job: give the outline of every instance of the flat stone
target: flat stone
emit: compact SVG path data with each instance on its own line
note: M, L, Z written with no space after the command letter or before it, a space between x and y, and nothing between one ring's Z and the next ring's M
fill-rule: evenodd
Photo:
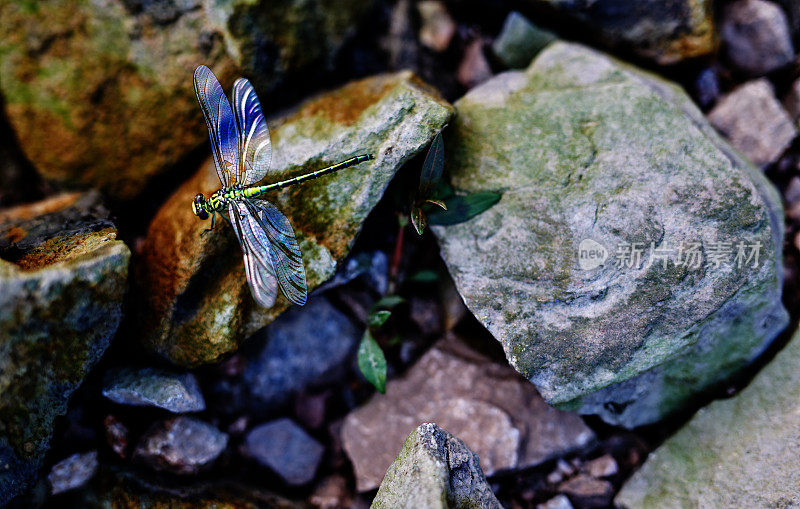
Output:
M0 466L0 507L21 491L34 479L49 445L56 417L65 414L70 396L102 355L115 333L122 316L122 304L126 289L130 252L123 242L116 239L117 231L96 193L57 195L46 200L0 211L0 349L3 353L0 357Z
M213 426L195 418L181 416L154 425L140 440L134 453L134 459L147 464L155 470L184 475L196 474L205 468L209 467L228 445L228 435L218 430Z
M452 184L459 192L502 191L500 203L462 224L433 227L444 259L465 304L502 345L511 365L535 384L546 401L562 409L600 415L607 422L628 427L652 423L691 403L699 395L744 367L762 351L788 322L781 302L783 215L780 197L763 173L740 157L715 131L681 88L586 47L558 41L543 50L527 70L502 73L456 102L457 111L445 153ZM703 249L703 257L687 258L692 245Z
M583 469L591 476L597 478L609 477L618 473L619 471L616 460L609 453L589 461L584 464Z
M566 481L559 486L559 490L567 495L578 507L585 508L597 508L608 507L612 500L614 493L614 489L610 482L596 479L584 474L578 474L578 475Z
M321 444L311 437L301 428L290 419L284 418L259 425L252 429L245 438L245 448L247 453L254 458L262 465L269 468L277 474L287 483L294 486L299 486L307 484L313 480L325 449Z
M377 487L409 431L421 423L433 421L461 437L480 457L484 471L489 475L501 471L528 467L586 445L593 440L594 435L578 416L551 408L542 400L533 387L509 368L495 363L468 348L460 341L451 336L439 342L414 364L402 378L388 381L386 395L375 395L366 405L351 412L345 419L342 434L344 448L354 465L357 489L362 492Z
M762 166L775 162L788 147L798 133L795 124L775 97L772 87L768 80L763 78L743 84L721 99L717 105L709 112L708 119L731 143L735 147L743 153L756 165Z
M787 18L783 10L775 3L762 0L738 0L726 5L723 10L720 32L727 58L739 69L753 76L763 75L790 63L795 56Z
M793 338L758 374L746 388L732 398L714 402L698 411L691 420L650 455L642 467L625 484L615 500L618 504L631 509L656 505L660 507L791 507L800 504L800 421L800 372L797 368L800 362L800 333L795 332Z
M131 368L122 368L111 372L107 376L107 381L102 392L105 397L119 404L138 406L155 406L175 413L196 412L205 410L205 403L198 383L194 375L190 373L178 373L156 368L135 369Z
M556 496L544 503L536 505L536 509L574 509L568 498L565 495L561 494Z
M258 353L248 360L244 373L244 385L249 392L254 410L264 413L287 402L290 396L305 389L334 381L351 363L363 331L356 327L349 318L335 308L326 297L313 297L305 306L292 308L264 330L256 334L252 340L258 347Z
M51 490L54 495L80 487L87 483L94 475L98 466L97 451L80 454L74 454L54 465L47 477Z
M514 69L527 67L535 56L546 46L557 38L554 33L536 26L518 12L512 11L506 18L500 33L491 46L494 53L506 67Z
M390 465L371 507L373 509L406 508L419 508L464 509L477 507L489 509L501 507L488 484L480 465L478 456L461 440L432 423L422 423L409 435L396 459Z
M273 147L271 181L304 173L364 153L373 153L377 159L267 196L291 221L302 252L310 292L334 274L337 263L346 256L365 218L377 203L395 172L428 144L451 117L453 108L409 71L359 80L305 103L294 114L280 121L280 126L272 130ZM135 281L139 316L145 317L130 339L140 339L151 350L179 365L190 366L211 362L236 349L242 340L273 320L290 305L281 295L271 309L260 308L251 296L245 278L241 250L228 225L222 224L210 235L199 235L210 225L196 218L189 204L198 191L207 195L221 187L210 160L196 175L179 188L160 209L149 227Z
M716 49L713 4L712 0L639 0L628 2L616 0L528 0L530 4L552 6L576 22L572 29L592 34L608 45L625 48L662 65L669 65L683 60L711 54Z

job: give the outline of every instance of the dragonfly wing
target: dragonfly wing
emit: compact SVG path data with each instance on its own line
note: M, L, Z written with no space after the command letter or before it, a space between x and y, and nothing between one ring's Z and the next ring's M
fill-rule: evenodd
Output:
M233 96L234 110L239 131L240 168L237 168L235 184L249 186L263 179L269 169L271 162L272 147L268 125L263 114L259 100L251 83L246 78L240 78L234 83Z
M271 257L280 288L289 301L299 305L305 304L307 297L307 288L305 268L302 259L302 255L289 220L275 207L267 201L255 199L244 201L250 213L247 218L254 230L259 229L265 233L270 245L268 252Z
M213 72L207 66L199 65L194 72L194 85L197 98L203 112L208 129L218 175L223 187L230 187L233 183L233 173L238 166L238 135L236 123L229 101L225 96L222 88Z
M262 231L260 239L250 226L249 212L244 203L232 201L228 205L230 221L243 253L246 276L254 299L263 307L269 308L274 305L278 289L278 281L272 261L269 255L268 241ZM266 242L267 250L262 249Z

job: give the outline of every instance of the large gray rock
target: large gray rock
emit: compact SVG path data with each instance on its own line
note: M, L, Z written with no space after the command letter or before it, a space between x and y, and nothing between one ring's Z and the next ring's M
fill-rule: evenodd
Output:
M123 242L116 239L117 231L95 193L62 195L0 212L0 361L0 502L0 506L20 492L34 477L48 448L56 417L65 414L69 397L100 358L118 327L122 314L122 303L126 288L130 252Z
M475 352L451 336L439 342L413 365L403 378L389 381L385 395L376 395L365 405L347 415L342 431L343 446L354 465L357 490L364 491L375 488L409 432L420 423L434 421L461 437L481 458L484 471L489 475L499 471L525 468L587 445L594 439L594 434L577 415L553 409L541 399L534 387L506 366L500 365Z
M467 306L502 344L511 364L538 387L547 401L561 408L601 415L606 421L630 427L650 423L683 406L695 395L735 373L763 350L788 321L780 301L783 224L780 198L764 176L721 139L679 87L580 45L557 42L545 49L525 72L511 71L498 76L459 99L446 160L455 188L470 192L487 190L504 192L500 203L466 223L433 229L440 241L443 257ZM759 257L746 260L759 247ZM737 259L740 243L745 256Z
M492 492L480 467L478 456L459 439L432 423L423 423L409 435L397 457L388 469L371 507L375 509L417 508L436 509L464 509L473 508L498 509L502 507Z
M649 507L793 507L800 504L800 398L800 333L796 332L791 340L742 392L730 399L714 402L701 410L676 434L650 455L642 468L626 483L616 499L621 506L630 508Z

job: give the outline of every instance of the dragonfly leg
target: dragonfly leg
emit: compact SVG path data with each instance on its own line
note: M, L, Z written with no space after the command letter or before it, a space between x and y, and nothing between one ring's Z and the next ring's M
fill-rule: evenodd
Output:
M209 229L206 229L201 232L201 236L203 236L208 233L214 230L215 224L216 212L212 211L212 215L211 226Z

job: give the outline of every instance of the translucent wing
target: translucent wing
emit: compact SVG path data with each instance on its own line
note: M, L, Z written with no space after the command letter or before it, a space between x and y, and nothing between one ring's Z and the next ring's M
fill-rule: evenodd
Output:
M234 83L233 97L234 111L239 131L239 154L240 166L237 170L235 184L249 186L263 179L270 167L272 150L269 129L263 114L259 100L250 82L244 78L240 78Z
M262 231L259 238L250 226L249 212L243 202L230 201L228 207L230 221L243 252L246 275L253 297L261 306L269 308L274 305L277 294L278 282L269 252L269 243Z
M230 104L225 96L222 88L213 72L207 66L199 65L194 72L194 85L197 98L201 106L209 132L213 152L218 175L223 187L230 187L233 183L233 173L238 167L238 135L236 123Z
M250 213L245 217L254 232L259 231L264 232L269 242L268 252L273 264L280 288L289 301L299 305L305 304L307 297L307 291L306 276L301 253L289 220L276 208L267 201L258 199L243 201Z

